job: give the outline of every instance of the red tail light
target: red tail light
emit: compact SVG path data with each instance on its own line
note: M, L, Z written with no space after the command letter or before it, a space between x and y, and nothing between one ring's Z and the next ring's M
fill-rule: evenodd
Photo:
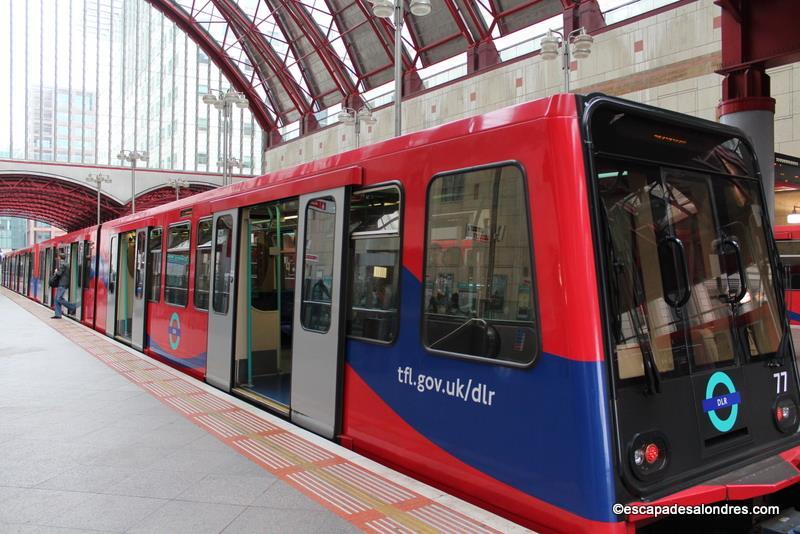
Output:
M658 460L660 455L660 451L657 445L652 442L645 447L645 451L644 455L646 460L648 464L654 464Z
M634 438L630 448L630 462L634 473L639 479L646 480L661 474L666 466L668 461L668 450L666 438L661 432L653 431L644 434L640 434Z

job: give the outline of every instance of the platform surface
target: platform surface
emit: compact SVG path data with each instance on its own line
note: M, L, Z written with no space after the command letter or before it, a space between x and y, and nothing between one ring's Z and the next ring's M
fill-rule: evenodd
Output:
M0 533L146 532L171 533L264 532L528 532L514 524L379 465L137 353L71 320L50 320L50 309L0 288Z

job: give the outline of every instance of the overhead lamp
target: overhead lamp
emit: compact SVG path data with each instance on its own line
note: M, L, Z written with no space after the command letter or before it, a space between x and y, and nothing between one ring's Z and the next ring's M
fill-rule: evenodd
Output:
M410 10L413 15L418 16L424 16L429 14L431 10L431 4L430 0L411 0L410 6Z
M590 55L593 42L593 36L586 34L585 29L581 28L580 33L573 38L573 56L577 59L585 59Z
M558 55L559 39L554 35L552 31L548 30L546 36L542 38L540 43L542 60L554 60Z
M394 3L390 0L375 0L373 3L373 13L376 17L383 18L392 18L394 11Z
M216 104L218 99L215 95L208 93L209 94L204 94L202 97L202 101L207 105L214 105Z
M337 116L339 122L346 124L353 124L355 121L355 117L349 112L343 109Z
M249 102L246 97L243 96L245 95L240 95L240 99L236 102L236 106L240 109L247 109L249 106Z
M358 117L360 121L368 125L373 125L378 121L373 116L370 110L366 108L362 108L358 113Z
M235 92L231 90L229 90L224 94L223 98L226 103L231 103L231 104L235 103L238 99L238 93Z
M792 213L790 213L787 217L787 222L790 224L800 224L800 213L797 212L797 207L799 206L794 205L793 208Z

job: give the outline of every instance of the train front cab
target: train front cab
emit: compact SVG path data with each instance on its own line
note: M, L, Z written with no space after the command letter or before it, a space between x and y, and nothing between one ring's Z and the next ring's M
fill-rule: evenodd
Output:
M774 493L798 481L798 377L777 271L776 255L752 146L733 129L654 110L600 98L590 101L584 116L589 144L597 246L609 358L619 502L649 501L684 504L783 498Z

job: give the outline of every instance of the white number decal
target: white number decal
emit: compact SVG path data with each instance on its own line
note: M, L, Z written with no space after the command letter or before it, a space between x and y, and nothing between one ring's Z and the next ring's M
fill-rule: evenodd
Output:
M776 394L780 394L781 392L787 392L787 374L786 370L781 372L773 373L773 377L775 377L776 381ZM781 390L781 377L783 384L782 391Z

